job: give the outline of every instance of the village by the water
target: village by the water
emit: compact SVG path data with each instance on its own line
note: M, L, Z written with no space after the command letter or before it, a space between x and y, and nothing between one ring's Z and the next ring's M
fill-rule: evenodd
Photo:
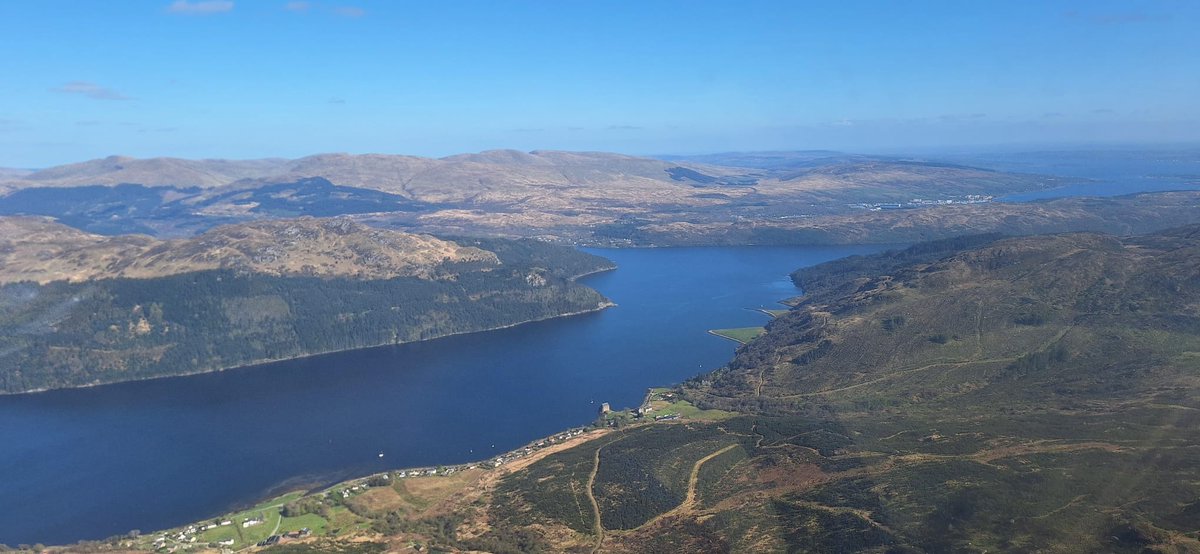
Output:
M703 418L709 411L698 410L689 403L678 398L675 392L665 388L655 388L648 391L641 404L636 408L614 410L607 401L597 405L597 418L588 425L567 430L533 441L522 447L488 459L467 463L391 470L346 481L317 492L296 491L267 501L257 506L199 523L146 535L131 531L125 542L127 546L144 545L165 553L212 549L228 552L298 541L314 536L335 535L339 530L326 528L326 519L321 516L376 488L390 486L399 481L423 478L448 478L465 472L498 470L516 461L530 457L554 446L562 446L573 439L587 440L586 434L631 424L678 421L682 419ZM289 512L290 507L299 503L306 503L299 514Z

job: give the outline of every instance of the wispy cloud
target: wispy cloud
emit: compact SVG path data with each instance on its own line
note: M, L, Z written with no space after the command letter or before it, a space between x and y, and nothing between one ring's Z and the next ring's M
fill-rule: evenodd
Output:
M333 9L334 13L341 16L351 18L358 18L364 16L367 12L363 9L358 7L348 6L341 6Z
M284 3L284 10L297 13L307 13L311 12L348 18L359 18L364 16L368 13L364 8L353 6L335 6L331 7L327 4L322 4L315 2L300 0L294 0Z
M346 103L346 100L342 98L338 97L332 97L328 99L327 103L340 105Z
M194 1L186 0L176 0L168 6L167 11L171 13L190 15L207 15L232 11L234 7L234 2L230 0L198 0Z
M29 126L22 121L11 119L0 119L0 133L7 133L28 130Z
M944 123L954 123L979 120L987 118L987 114L983 113L971 113L967 114L943 114L936 117L937 121Z
M626 131L632 131L643 130L643 127L630 125L610 125L607 130Z
M1160 21L1166 21L1170 19L1170 15L1160 15L1142 12L1098 13L1087 13L1075 10L1064 12L1063 16L1068 19L1100 25L1114 25L1144 23Z
M58 93L83 95L89 98L100 100L129 100L130 98L113 89L99 85L95 83L84 81L72 81L51 90Z

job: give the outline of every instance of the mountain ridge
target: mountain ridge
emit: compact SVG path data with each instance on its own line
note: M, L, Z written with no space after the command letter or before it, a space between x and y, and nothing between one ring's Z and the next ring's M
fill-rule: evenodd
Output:
M960 165L860 155L797 154L803 163L784 162L765 168L731 167L695 161L668 160L602 152L493 150L435 158L382 154L318 154L292 160L208 160L107 158L41 170L21 178L0 181L0 213L11 215L49 215L80 228L103 233L143 232L161 236L184 236L218 225L258 218L355 214L374 225L445 234L549 238L557 241L609 245L685 244L699 236L720 243L715 237L749 224L783 228L801 219L855 213L884 206L917 207L987 202L998 195L1041 189L1063 183L1052 177L1002 172ZM677 228L687 236L673 237Z

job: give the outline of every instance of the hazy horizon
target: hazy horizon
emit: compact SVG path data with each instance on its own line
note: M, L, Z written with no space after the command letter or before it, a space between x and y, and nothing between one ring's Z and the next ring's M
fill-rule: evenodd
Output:
M400 152L369 151L353 152L340 151L310 152L295 156L187 157L168 154L140 156L132 156L122 153L112 153L88 158L67 160L56 163L38 166L16 164L0 166L3 169L34 171L71 164L116 157L139 159L170 158L196 160L217 160L240 161L276 159L298 159L311 156L332 154L353 156L364 155L409 156L436 159L494 151L512 150L522 152L554 151L588 153L614 154L648 158L663 159L739 154L781 154L815 152L829 152L835 154L894 157L938 157L977 156L1051 152L1169 152L1173 151L1188 152L1200 149L1200 142L1087 143L1066 142L1062 143L1028 143L936 146L921 148L879 148L871 150L857 150L826 148L813 148L705 151L625 152L610 150L580 150L545 148L522 149L502 147L471 151L451 152L443 154L423 155Z

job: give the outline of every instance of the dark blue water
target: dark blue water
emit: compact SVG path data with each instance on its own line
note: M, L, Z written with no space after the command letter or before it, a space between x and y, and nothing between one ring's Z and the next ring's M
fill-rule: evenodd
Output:
M354 351L198 376L0 398L0 543L62 543L101 538L135 529L150 531L209 517L291 486L324 482L386 469L481 460L551 433L591 421L600 402L636 406L647 387L675 383L728 361L736 345L705 333L706 329L763 324L767 317L746 308L777 307L775 301L798 294L786 275L796 268L881 247L740 247L592 251L618 262L619 269L583 279L620 305L602 312L410 345Z

